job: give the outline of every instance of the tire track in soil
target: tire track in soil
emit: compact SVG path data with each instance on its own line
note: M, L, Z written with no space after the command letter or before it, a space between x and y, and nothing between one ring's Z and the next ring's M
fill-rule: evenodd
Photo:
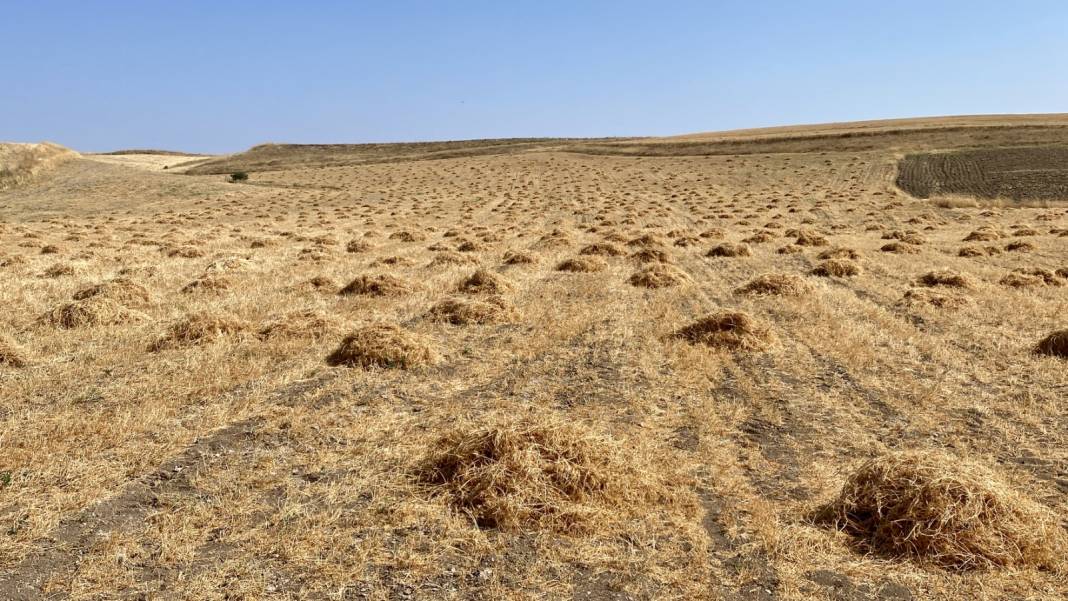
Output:
M191 481L204 465L214 459L232 457L240 448L255 443L256 428L265 423L263 418L251 417L227 425L195 441L181 452L165 461L154 471L127 485L121 493L90 506L73 517L62 520L58 527L43 541L39 542L38 549L9 570L0 573L0 598L12 601L36 601L68 598L68 594L61 591L43 592L43 587L56 577L74 573L84 552L107 535L132 531L143 524L158 506L161 497L170 494L196 494ZM268 403L277 403L317 388L336 377L332 372L326 372L318 377L295 382L271 394ZM162 574L143 567L139 580L146 582Z

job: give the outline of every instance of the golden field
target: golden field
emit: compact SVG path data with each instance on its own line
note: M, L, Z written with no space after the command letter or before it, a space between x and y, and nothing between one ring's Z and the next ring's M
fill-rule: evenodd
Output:
M1064 144L1068 118L1043 116L833 126L659 139L483 141L434 145L269 146L226 158L137 153L70 157L0 192L0 593L2 599L722 599L755 600L1055 599L1068 597L1068 333L1068 255L1068 198L911 197L896 186L899 160L912 153ZM228 183L226 173L248 170L248 183Z

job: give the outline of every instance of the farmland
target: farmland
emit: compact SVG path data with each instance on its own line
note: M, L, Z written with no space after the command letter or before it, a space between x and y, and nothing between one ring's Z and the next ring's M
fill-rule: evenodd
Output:
M1068 333L1068 239L1063 115L1041 119L965 118L660 138L515 140L391 145L273 145L221 158L161 153L80 156L52 165L0 197L0 599L847 599L854 600L1064 598L1068 501ZM940 194L969 199L967 204L934 202ZM233 171L249 172L247 183L229 183Z

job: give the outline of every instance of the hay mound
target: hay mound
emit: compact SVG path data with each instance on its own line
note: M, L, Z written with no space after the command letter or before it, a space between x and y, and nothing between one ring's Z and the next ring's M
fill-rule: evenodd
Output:
M73 300L83 300L95 297L107 298L128 306L145 305L151 303L151 296L148 290L140 284L132 280L120 277L112 280L93 285L79 290L73 294Z
M211 274L201 276L182 287L179 291L184 294L190 294L204 292L219 292L233 288L234 284L232 279L223 275L218 275Z
M195 313L171 325L162 337L149 346L149 350L154 352L167 349L198 345L211 343L224 337L239 334L244 332L250 327L246 322L233 318L205 313Z
M426 240L427 236L421 232L414 232L412 231L402 230L391 234L388 238L391 240L395 240L403 242L421 242Z
M997 240L1002 238L1002 234L996 230L980 228L968 234L963 240L967 242L972 241L984 242Z
M957 309L969 305L972 301L966 297L960 295L939 293L926 289L909 289L904 295L900 304L907 306L928 305L943 309Z
M779 248L776 252L783 255L804 253L804 249L802 247L792 244L790 244Z
M752 255L751 249L748 245L725 242L710 249L705 256L710 257L747 257Z
M952 569L963 570L980 568L1025 566L1056 568L1063 565L1068 548L1064 533L1054 516L1045 508L1015 491L984 467L940 452L926 453L909 452L888 455L868 461L849 477L837 498L825 509L823 515L848 534L857 538L871 551L887 555L908 557Z
M472 294L493 294L498 295L512 290L513 285L504 278L497 274L485 269L478 269L470 276L461 282L458 288L460 292Z
M262 327L257 333L257 337L261 340L266 341L274 339L306 339L317 340L340 333L340 324L338 320L332 317L313 310L306 310L288 313Z
M165 256L173 258L198 258L203 257L205 253L200 249L190 245L189 245L168 249Z
M357 277L340 290L337 294L344 295L359 295L385 297L383 296L400 296L412 293L415 287L404 280L388 274L379 274L375 275L362 275Z
M362 327L344 338L338 348L327 357L327 363L334 366L398 368L406 369L436 362L438 357L430 342L426 339L392 324L376 324Z
M655 247L648 247L631 254L629 258L640 264L655 263L672 263L674 262L670 254L666 250Z
M859 259L860 255L855 249L843 247L834 247L820 252L817 256L817 260L840 259L846 259L855 260Z
M576 273L590 273L602 271L607 267L607 262L598 257L589 256L567 259L561 262L556 266L556 270L560 271Z
M662 263L654 263L632 274L629 279L629 283L634 286L654 289L677 286L691 281L689 275L675 266Z
M236 256L223 256L215 259L207 265L204 271L205 274L222 273L234 271L239 271L249 267L251 263L247 258Z
M524 265L535 264L539 261L537 255L527 251L519 250L508 250L503 256L503 263L509 265Z
M742 242L750 244L758 244L767 243L773 241L777 237L767 231L761 231L743 239Z
M346 245L346 252L351 253L363 253L368 252L374 249L374 245L362 239L352 239Z
M1041 286L1045 285L1043 278L1033 275L1021 273L1008 273L997 282L1001 285L1014 288L1027 288Z
M42 276L44 277L53 278L74 275L77 271L73 265L62 263L55 263L43 271Z
M900 242L892 242L884 245L879 249L883 252L898 254L918 254L921 250L916 246L908 243Z
M929 272L920 277L918 281L921 285L929 287L941 286L971 289L975 287L975 284L971 277L960 273L947 270Z
M859 265L847 259L830 259L821 263L814 268L811 273L821 277L852 277L858 275L861 271Z
M144 317L141 313L131 310L116 300L105 297L97 296L60 305L45 315L44 319L59 328L66 329L94 326L103 326L118 325L138 321Z
M303 283L303 287L309 288L313 290L328 292L332 292L337 289L337 285L335 281L327 276L320 275L315 276Z
M1042 284L1053 286L1063 286L1058 273L1048 269L1035 267L1029 268L1019 268L1013 269L1013 273L1038 278Z
M795 245L802 246L825 246L829 245L828 239L823 236L811 231L804 230L796 232Z
M1068 329L1053 332L1046 337L1037 344L1034 350L1034 353L1068 359Z
M27 365L28 361L23 350L13 341L4 335L0 333L0 366L4 366L14 368L21 368Z
M516 318L517 313L513 305L501 297L491 297L484 301L465 299L446 299L439 302L432 307L425 316L431 320L456 325L482 324L506 322Z
M432 260L428 263L427 267L433 267L477 264L478 260L471 256L465 255L460 252L450 250L446 250L437 253Z
M1005 246L1005 251L1018 252L1032 252L1037 248L1034 244L1024 241L1016 241Z
M812 293L814 289L813 285L800 276L792 274L769 273L758 276L735 290L735 294L752 295L800 296Z
M774 342L775 338L768 327L743 312L721 311L702 318L693 323L674 332L673 336L691 343L732 350L744 350L749 351L762 350Z
M655 234L645 234L628 241L626 245L633 247L640 247L644 248L664 246L663 240Z
M692 236L682 236L675 240L674 246L682 248L690 247L699 245L702 239Z
M600 523L627 514L639 514L655 504L673 502L674 496L664 481L655 479L655 470L646 469L614 439L596 435L587 428L555 417L517 419L497 418L482 424L464 424L438 438L415 469L415 476L432 494L441 495L456 510L468 515L481 527L508 530L535 528L567 533L585 533Z
M607 242L602 243L596 243L588 245L579 250L579 254L587 256L606 256L613 257L625 255L626 251L614 244Z

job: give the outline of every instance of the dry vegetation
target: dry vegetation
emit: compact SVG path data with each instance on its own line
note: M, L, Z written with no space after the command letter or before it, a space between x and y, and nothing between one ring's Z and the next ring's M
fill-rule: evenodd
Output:
M1068 203L1021 207L914 199L895 187L899 157L911 152L983 143L1048 144L1064 119L1043 120L947 120L638 141L487 141L438 145L269 147L243 155L162 170L186 157L154 153L74 158L0 196L0 599L854 599L1065 599L1068 466ZM176 171L222 172L253 159L249 184Z

